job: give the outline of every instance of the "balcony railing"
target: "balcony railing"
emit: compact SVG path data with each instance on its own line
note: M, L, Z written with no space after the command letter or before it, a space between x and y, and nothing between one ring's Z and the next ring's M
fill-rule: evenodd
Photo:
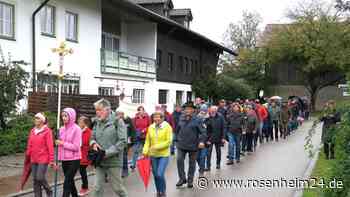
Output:
M147 78L152 78L152 79L156 78L156 64L154 59L146 58L133 55L123 52L113 51L105 49L101 49L101 73L117 74L142 77Z

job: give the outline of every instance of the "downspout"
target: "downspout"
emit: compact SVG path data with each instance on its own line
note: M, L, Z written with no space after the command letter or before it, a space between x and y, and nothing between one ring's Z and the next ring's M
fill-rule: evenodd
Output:
M37 14L50 0L46 0L33 12L32 17L32 78L33 92L36 92L36 57L36 22L35 18Z

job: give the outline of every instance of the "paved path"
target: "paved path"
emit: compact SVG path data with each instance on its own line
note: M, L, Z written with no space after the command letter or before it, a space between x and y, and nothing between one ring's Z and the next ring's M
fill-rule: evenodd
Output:
M240 179L244 180L253 179L294 179L302 177L308 165L310 160L304 149L305 139L308 130L311 126L312 122L306 122L300 129L286 140L281 140L278 142L271 142L266 144L262 144L257 150L257 152L243 158L240 164L236 164L233 166L226 166L224 159L221 170L212 169L212 172L206 174L207 180L222 179ZM235 197L293 197L295 190L294 188L280 188L251 189L221 188L213 188L212 184L209 185L209 189L202 190L197 187L190 189L185 188L177 189L175 185L178 179L177 177L176 158L172 157L166 173L167 185L167 192L169 197L228 197L226 196ZM151 197L155 196L155 191L153 181L150 184L148 191L145 191L142 183L139 179L137 172L133 172L125 181L130 197ZM320 143L320 128L319 126L313 140L316 146ZM110 188L107 185L105 196L109 197L114 196ZM94 177L90 177L90 185L93 185ZM224 150L223 159L226 155L226 147L222 149ZM80 186L80 181L77 185ZM216 158L214 154L213 159Z

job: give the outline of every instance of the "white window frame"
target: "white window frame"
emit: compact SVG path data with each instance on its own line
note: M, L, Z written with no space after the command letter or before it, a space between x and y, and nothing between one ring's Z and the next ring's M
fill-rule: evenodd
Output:
M78 22L79 18L78 14L73 12L67 11L66 10L65 17L65 26L66 28L65 33L66 39L67 41L78 42ZM73 17L74 20L73 27L71 27L70 24L71 17ZM72 29L73 28L73 31Z
M50 5L46 5L41 12L41 31L42 35L56 36L55 35L55 31L56 9L54 6ZM50 12L50 13L52 15L48 16L48 10L51 9Z
M145 94L145 89L135 89L137 88L133 89L132 103L137 104L144 104Z
M15 5L0 1L0 36L1 38L14 39L15 35ZM5 12L5 8L6 8L10 9L10 13L6 13ZM5 14L8 14L8 16L10 18L6 18L7 15ZM4 32L7 31L3 29L8 29L6 30L9 32ZM8 27L5 26L9 25L9 30Z
M108 87L100 86L98 89L98 95L103 96L114 96L114 88L112 87Z
M102 31L102 35L106 38L108 38L112 39L112 43L111 42L112 47L112 51L120 51L121 37L117 35L111 33L103 32ZM111 50L107 48L106 47L106 41L108 40L100 39L105 43L101 46L105 46L104 49ZM114 45L115 43L113 42L114 38L116 40L118 40L118 47L115 47Z

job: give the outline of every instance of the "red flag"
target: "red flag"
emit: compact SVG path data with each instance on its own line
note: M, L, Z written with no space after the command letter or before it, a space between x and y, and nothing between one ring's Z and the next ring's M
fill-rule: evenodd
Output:
M149 182L151 171L151 162L150 158L146 157L142 158L137 161L137 167L141 178L143 182L146 189L146 191L149 183Z
M26 155L25 157L23 170L21 180L20 186L20 190L24 190L23 189L31 173L31 167L30 156L28 156Z

